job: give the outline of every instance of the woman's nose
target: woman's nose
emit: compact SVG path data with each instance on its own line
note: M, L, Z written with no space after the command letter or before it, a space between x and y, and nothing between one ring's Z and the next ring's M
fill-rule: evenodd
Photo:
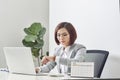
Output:
M60 35L60 39L64 39L64 36L62 35Z

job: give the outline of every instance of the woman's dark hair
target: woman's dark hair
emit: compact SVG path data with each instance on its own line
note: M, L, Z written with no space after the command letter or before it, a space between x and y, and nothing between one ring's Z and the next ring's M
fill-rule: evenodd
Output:
M55 42L59 45L60 43L57 38L57 33L59 29L64 28L67 30L70 36L70 41L69 45L72 45L76 39L77 37L76 31L74 27L71 23L67 22L63 22L59 23L55 29L55 33L54 34L55 38Z

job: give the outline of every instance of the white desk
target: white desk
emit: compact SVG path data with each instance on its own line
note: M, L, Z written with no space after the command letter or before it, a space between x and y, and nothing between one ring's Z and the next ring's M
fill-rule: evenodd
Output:
M60 80L58 79L62 77L57 77L43 76L39 76L25 75L17 74L13 74L6 72L1 71L0 74L0 80Z
M120 80L120 78L97 78L91 79L93 78L89 79L91 78L72 78L68 76L64 77L58 77L44 76L37 76L27 75L13 74L7 73L9 72L0 71L0 80Z
M4 71L0 71L0 80L64 80L64 79L78 79L78 78L72 78L68 76L64 76L64 77L52 77L48 75L48 76L33 76L33 75L21 75L21 74L12 74ZM81 79L83 79L81 78ZM80 79L80 78L79 78Z

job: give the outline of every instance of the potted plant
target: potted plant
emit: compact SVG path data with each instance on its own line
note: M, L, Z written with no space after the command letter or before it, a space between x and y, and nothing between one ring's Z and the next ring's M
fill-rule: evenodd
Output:
M31 26L27 28L24 28L24 33L25 31L26 35L22 41L23 45L27 47L30 47L31 49L32 55L36 57L38 60L38 64L40 67L40 60L43 56L43 51L42 50L44 43L43 37L46 31L46 28L41 25L41 23L36 23L36 22L32 24L31 25Z

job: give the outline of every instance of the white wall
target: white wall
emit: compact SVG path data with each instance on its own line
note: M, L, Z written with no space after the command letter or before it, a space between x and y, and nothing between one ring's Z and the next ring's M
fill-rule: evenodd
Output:
M48 32L49 18L49 1L47 0L0 0L0 67L5 67L6 65L4 56L3 51L3 47L8 46L23 46L22 41L22 40L25 35L24 30L23 32L23 28L28 27L34 22L41 22L43 26L47 28L47 31L44 38L45 38L44 52L48 51L48 41L49 37L48 34L49 30Z
M88 48L86 49L99 49L108 50L110 53L102 75L102 77L120 77L120 70L118 70L120 66L120 27L120 21L119 4L119 0L58 0L51 0L50 3L50 32L49 30L50 34L49 33L50 38L49 43L50 43L49 47L51 55L56 45L54 39L54 30L56 26L59 22L66 21L71 22L75 27L77 31L78 35L76 42L83 44Z

